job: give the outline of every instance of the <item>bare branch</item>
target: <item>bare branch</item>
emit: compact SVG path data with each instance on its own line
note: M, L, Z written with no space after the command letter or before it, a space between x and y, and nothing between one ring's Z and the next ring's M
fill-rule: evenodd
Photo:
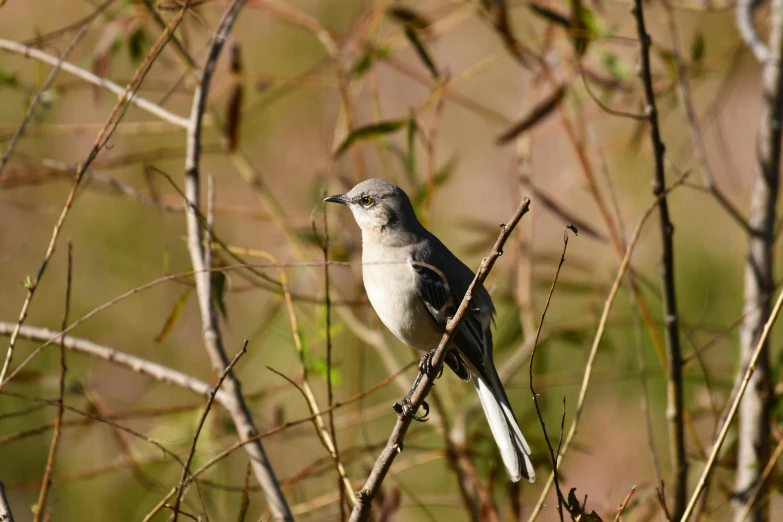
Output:
M556 490L558 503L557 508L559 516L561 522L564 520L563 509L563 496L559 485L557 459L560 453L562 446L562 424L560 441L556 455L548 436L546 429L545 423L541 414L537 396L533 384L533 366L535 355L544 321L556 286L560 271L565 260L565 255L568 243L568 229L565 229L563 239L564 243L562 253L540 320L536 333L528 369L529 381L529 388L533 398L538 418L540 422L546 443L549 450L553 468L553 479ZM564 397L563 410L563 424L565 419L565 399Z
M783 0L774 0L772 4L772 27L766 61L762 73L761 111L759 119L755 152L756 170L751 192L750 227L744 277L744 316L740 330L740 347L741 369L749 364L764 324L769 316L775 286L774 273L775 266L774 255L776 239L777 203L779 197L783 101ZM744 511L750 494L761 478L762 467L770 455L770 429L769 425L774 397L770 364L769 348L764 344L759 355L755 373L750 383L750 390L741 403L739 413L737 458L734 501L735 517L739 517ZM752 511L751 520L758 522L767 520L764 506ZM762 494L767 489L762 485Z
M60 65L62 70L78 77L94 85L104 88L118 96L122 101L126 96L126 89L104 78L98 76L69 62L63 61ZM188 128L189 120L173 113L146 99L134 94L128 101L143 110L179 127ZM0 49L20 54L25 57L33 58L56 67L60 59L23 44L3 39L0 39Z
M668 399L667 414L671 463L674 476L672 485L673 491L672 515L675 519L679 518L684 509L687 492L687 472L688 466L685 450L683 408L682 353L679 332L679 321L675 291L673 235L674 227L671 221L665 190L665 166L664 161L665 147L661 139L650 59L651 40L645 25L643 0L634 0L632 11L635 18L640 50L640 74L644 90L646 106L645 113L648 118L655 167L654 172L653 191L658 201L659 223L661 238L661 270L667 356L667 393Z
M14 151L19 140L24 133L28 124L32 118L44 92L46 92L52 84L64 61L73 50L78 42L84 37L90 24L85 24L62 53L57 62L41 86L30 104L24 117L13 136L0 162L0 176Z
M732 404L727 417L722 427L710 456L680 522L687 522L691 515L698 499L704 488L706 480L712 471L721 448L725 440L731 425L738 411L740 403L756 370L756 365L765 346L767 338L783 304L783 292L781 292L760 337L747 367L744 373L739 390Z
M222 49L244 4L244 0L233 0L226 9L208 53L207 60L194 96L190 119L187 128L187 150L185 168L185 187L187 206L188 249L195 276L199 307L203 326L203 340L214 370L219 375L223 373L228 365L228 360L221 336L218 314L213 302L209 269L207 265L199 209L200 201L199 178L202 120L211 81ZM294 520L261 442L257 440L245 447L252 463L255 475L265 493L274 517L283 520ZM240 388L240 384L232 372L228 371L223 385L227 395L226 406L233 420L241 440L248 440L258 433Z
M200 418L193 436L193 440L183 467L182 473L178 487L178 491L173 509L173 518L174 522L178 520L179 509L184 489L184 484L188 474L190 465L194 455L199 436L216 396L222 384L229 372L230 372L241 356L245 354L247 350L248 340L245 340L241 349L235 356L219 378L214 388L210 391L207 403Z
M590 381L592 377L593 367L599 346L603 336L610 311L625 275L628 270L633 252L641 236L642 231L646 222L658 206L659 197L647 209L640 219L629 242L614 282L606 301L586 365L573 420L559 455L556 467L559 469L576 433L586 397ZM539 516L554 481L554 472L549 477L540 495L535 508L527 521L532 522ZM667 193L679 186L686 180L684 175L677 183L668 189Z
M176 386L188 390L201 396L208 397L211 389L210 385L195 378L162 365L83 339L70 336L63 336L57 331L31 326L22 326L19 332L19 338L33 340L41 342L47 342L55 338L59 339L64 347L75 352L101 359L164 383ZM0 322L0 335L7 336L14 332L15 324L8 322ZM225 399L224 392L219 392L217 398L222 404Z
M58 399L59 405L54 424L54 430L39 496L37 503L34 509L34 518L35 522L39 522L44 512L47 495L51 481L51 476L60 439L63 414L64 409L63 406L65 386L66 365L65 358L65 348L63 339L60 340L60 371L58 389ZM67 327L70 308L72 277L72 244L69 240L67 254L67 271L66 280L65 303L61 327L61 331Z
M45 272L56 245L60 232L74 200L77 189L86 171L105 145L107 140L122 118L128 103L134 99L134 94L138 88L160 52L181 21L187 6L185 5L150 49L142 63L136 71L130 82L122 92L121 96L98 135L85 161L79 165L73 184L56 224L43 260L34 279L28 279L26 286L28 291L18 318L17 329L12 333L2 370L0 370L0 390L4 387L10 379L5 379L12 361L15 343L18 331L26 319L30 304L41 279ZM65 70L65 61L61 65Z

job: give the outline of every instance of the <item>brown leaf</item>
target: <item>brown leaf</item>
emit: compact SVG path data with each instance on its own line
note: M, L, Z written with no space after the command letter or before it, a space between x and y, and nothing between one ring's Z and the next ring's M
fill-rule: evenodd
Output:
M508 143L522 133L528 130L545 118L555 109L556 109L566 92L566 87L561 85L555 92L543 101L530 112L527 116L503 133L496 139L496 143L501 144Z

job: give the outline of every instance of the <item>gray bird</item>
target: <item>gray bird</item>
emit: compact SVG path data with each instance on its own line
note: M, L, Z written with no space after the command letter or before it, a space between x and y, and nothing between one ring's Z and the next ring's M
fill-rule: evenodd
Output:
M428 353L422 359L422 370L428 372L429 361L441 339L447 324L456 311L474 277L474 273L451 252L443 243L420 224L408 197L402 189L383 179L370 179L358 184L346 194L330 196L323 201L348 205L362 233L362 270L365 289L372 306L386 327L405 344ZM464 381L473 380L490 427L510 479L516 483L523 477L534 483L535 474L530 457L530 449L522 434L493 362L493 349L491 327L495 310L489 293L482 287L474 297L472 305L456 336L444 362Z

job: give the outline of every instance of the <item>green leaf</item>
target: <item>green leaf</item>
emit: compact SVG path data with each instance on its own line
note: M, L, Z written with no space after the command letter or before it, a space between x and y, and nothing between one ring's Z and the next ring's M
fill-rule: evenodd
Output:
M225 300L229 287L228 282L228 278L223 271L211 271L212 289L212 298L215 305L220 314L223 316L224 320L228 320L227 311Z
M673 53L665 49L657 49L657 54L659 58L664 64L666 66L667 72L672 82L676 82L678 77L678 72L676 63L674 57Z
M310 362L308 370L326 380L327 376L327 368L326 359L315 359ZM333 365L329 373L332 383L336 385L340 385L342 381L340 372Z
M175 303L172 309L158 334L154 339L157 344L163 342L173 329L178 320L182 314L191 292L191 288L187 288L179 297Z
M378 138L395 132L404 126L409 121L407 120L388 120L360 127L350 132L343 142L337 149L335 153L335 158L341 155L357 141L363 141Z
M391 54L391 50L386 46L381 46L379 47L369 47L357 60L351 68L349 72L349 77L354 78L358 78L367 73L376 61L380 61L386 59Z
M132 63L137 66L144 60L146 54L147 42L147 36L146 32L142 26L139 26L132 31L128 36L128 49Z
M594 13L591 9L584 7L581 0L571 0L571 20L572 40L576 54L581 57L585 55L591 41L597 37L600 33L600 29Z
M632 72L629 66L613 53L604 49L601 51L601 63L606 71L614 80L623 81L629 80L632 76Z
M18 80L14 74L9 72L2 68L0 68L0 86L18 87L19 83Z
M405 30L406 37L413 47L419 57L426 67L427 67L434 79L438 79L439 73L435 64L422 40L419 38L419 34L415 29L408 25Z

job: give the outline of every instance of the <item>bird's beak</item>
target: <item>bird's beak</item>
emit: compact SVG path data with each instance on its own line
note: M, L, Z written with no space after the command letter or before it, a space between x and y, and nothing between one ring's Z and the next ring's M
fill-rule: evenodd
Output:
M349 202L347 198L342 194L337 194L339 195L334 195L326 197L323 201L326 202L331 202L346 205L348 205Z

